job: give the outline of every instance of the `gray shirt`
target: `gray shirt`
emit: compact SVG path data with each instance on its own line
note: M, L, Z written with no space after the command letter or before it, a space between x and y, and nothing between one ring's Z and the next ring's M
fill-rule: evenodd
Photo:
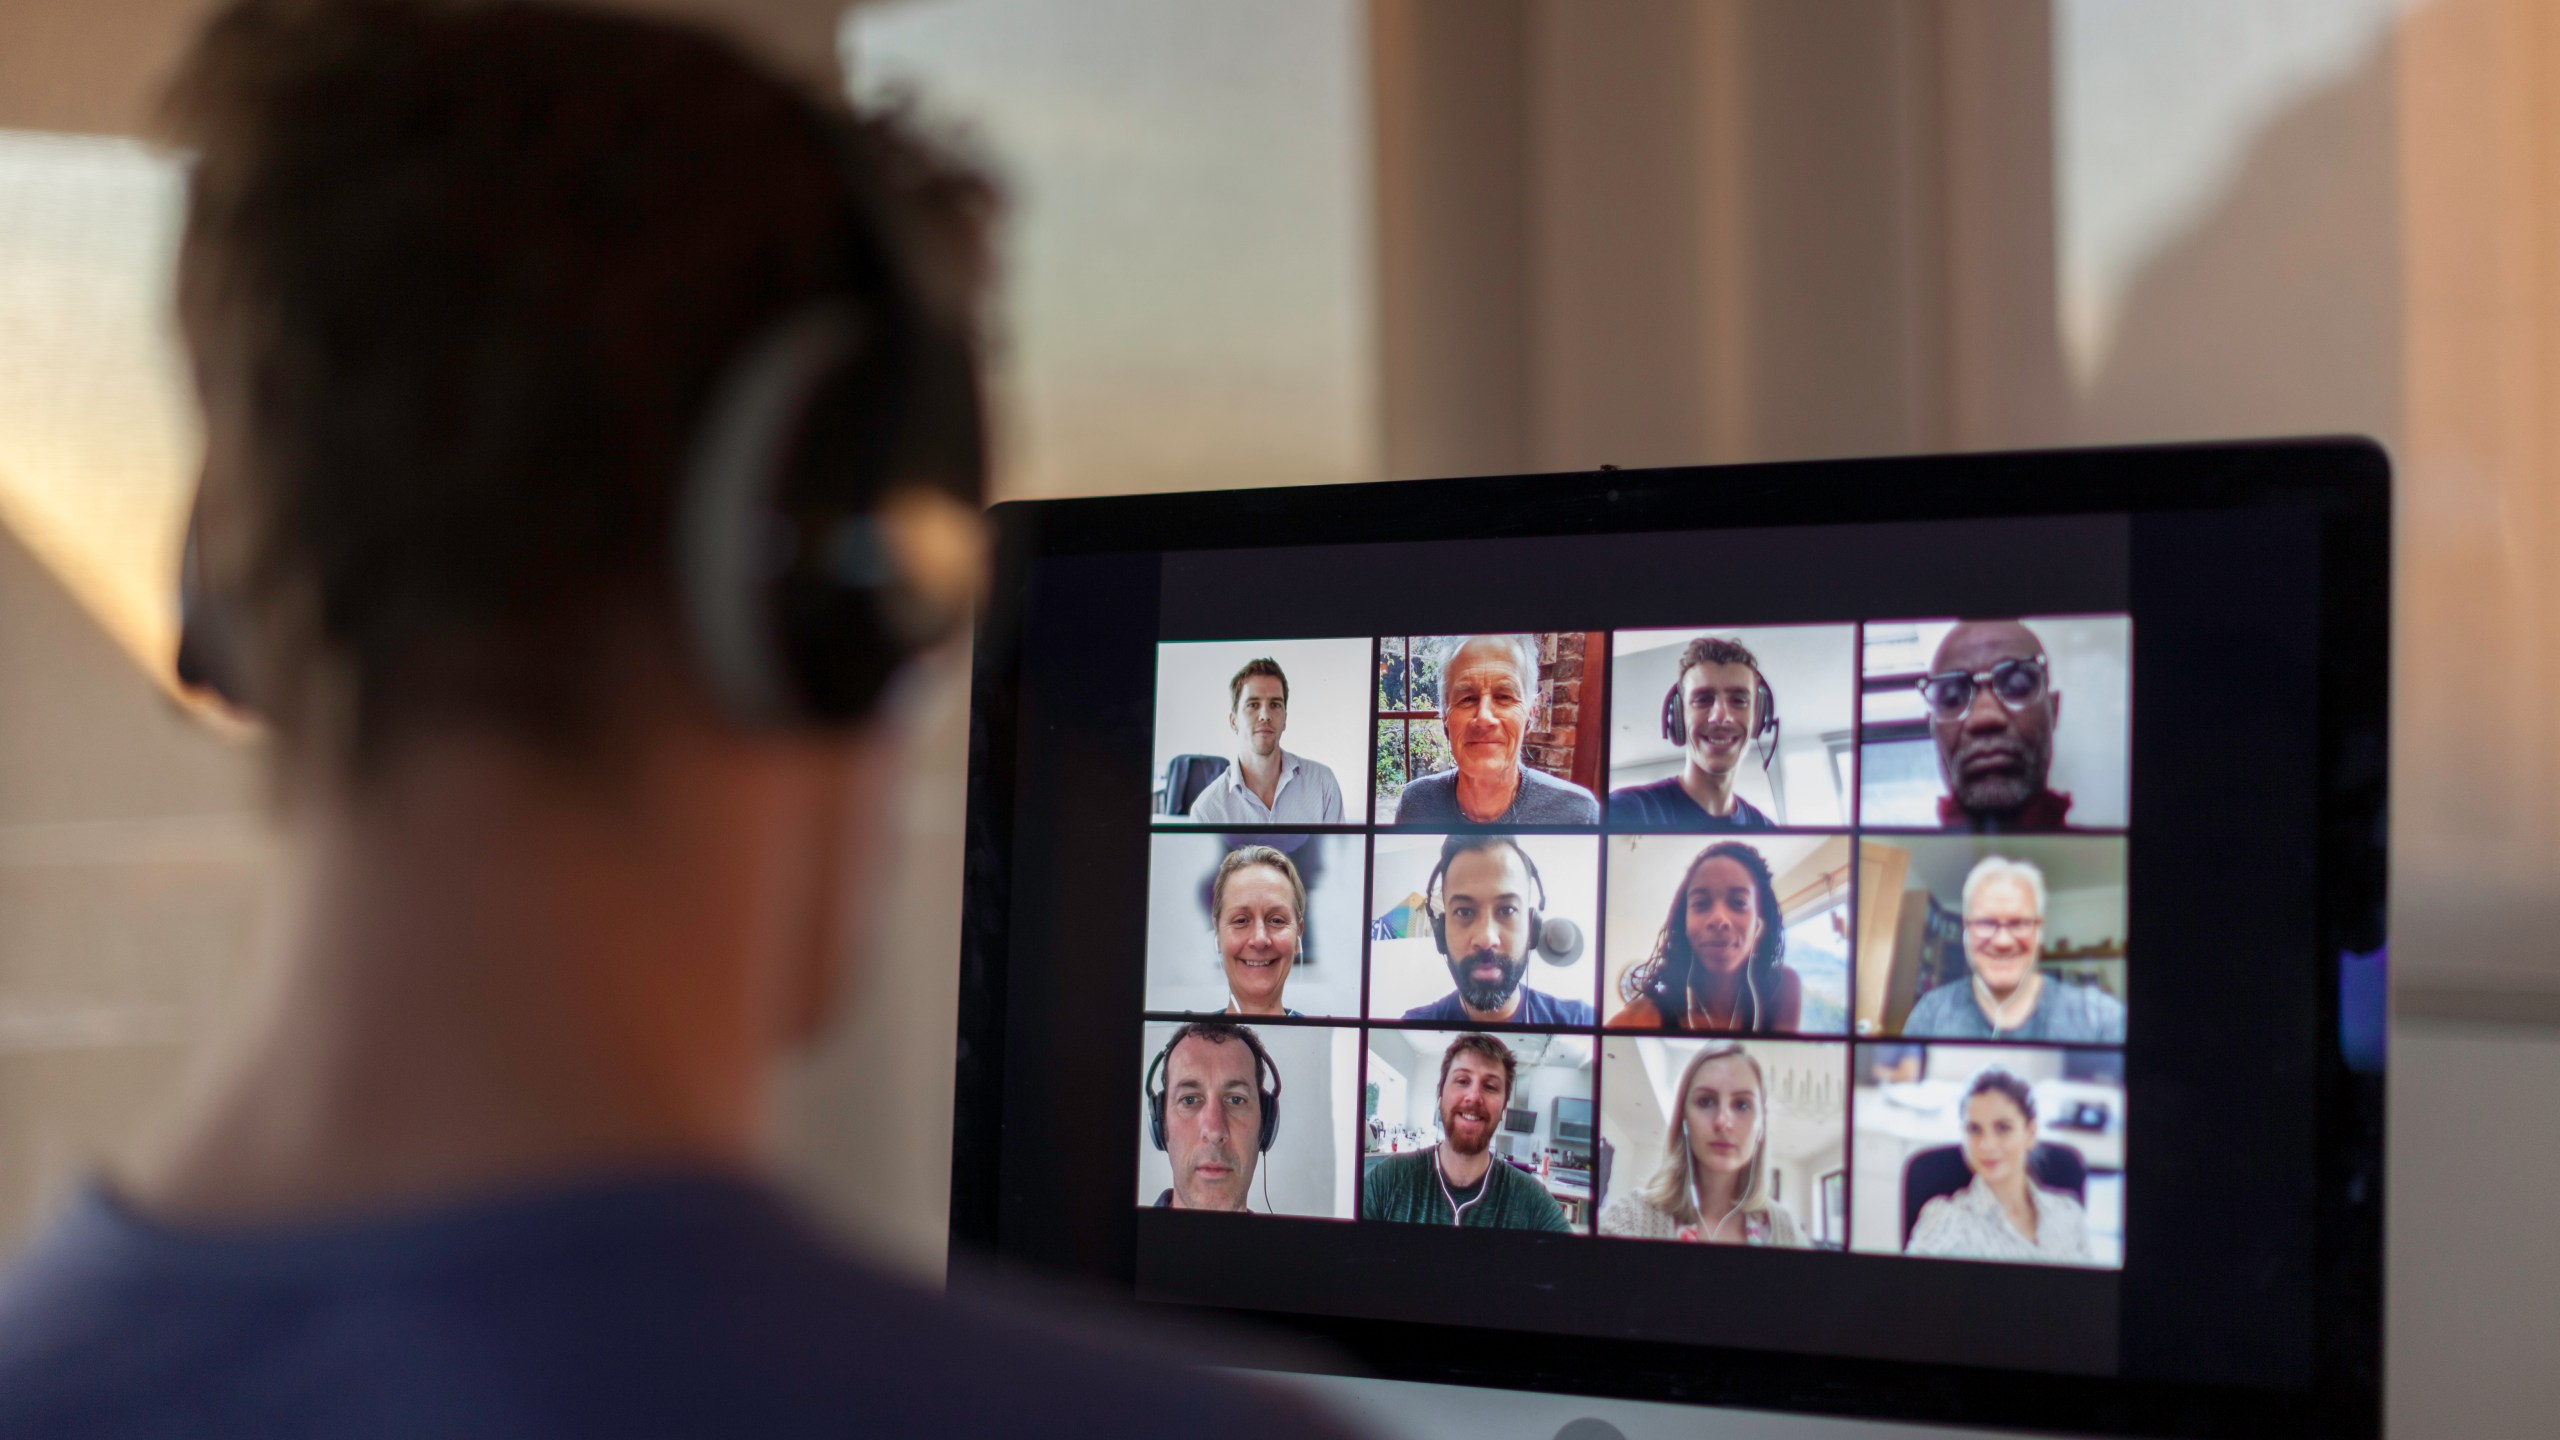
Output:
M2127 1011L2123 1003L2095 986L2059 982L2048 975L2033 1010L2016 1027L1996 1032L1974 997L1970 978L1934 988L1917 1001L1900 1032L1906 1037L1958 1040L2003 1039L2067 1042L2124 1043Z
M1194 800L1187 817L1200 822L1238 824L1338 824L1344 821L1343 803L1337 781L1328 766L1282 750L1281 777L1268 807L1244 784L1233 761Z
M1598 801L1588 790L1525 766L1520 767L1521 784L1509 809L1485 824L1499 825L1595 825L1600 821ZM1445 828L1473 824L1461 811L1457 798L1458 771L1451 769L1414 779L1405 787L1399 800L1394 824L1399 827Z

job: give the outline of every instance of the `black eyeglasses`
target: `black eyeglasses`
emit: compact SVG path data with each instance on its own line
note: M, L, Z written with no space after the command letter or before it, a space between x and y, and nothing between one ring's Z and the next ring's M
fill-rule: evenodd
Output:
M1991 693L2011 712L2021 711L2045 698L2049 677L2043 660L2032 657L2008 659L1983 672L1952 671L1923 677L1916 684L1926 704L1937 718L1950 721L1961 717L1970 710L1978 685L1987 685Z

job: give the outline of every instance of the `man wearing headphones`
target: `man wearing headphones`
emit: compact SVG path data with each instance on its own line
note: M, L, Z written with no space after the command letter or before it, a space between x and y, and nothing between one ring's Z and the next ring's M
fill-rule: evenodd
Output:
M1773 828L1771 819L1735 792L1735 782L1742 759L1757 744L1765 767L1776 748L1778 729L1775 700L1753 654L1737 640L1701 636L1688 642L1680 654L1676 683L1663 703L1662 737L1683 747L1684 766L1677 776L1611 792L1610 821L1616 828L1673 831L1694 831Z
M1147 1095L1152 1143L1170 1159L1174 1183L1156 1199L1154 1207L1245 1212L1258 1163L1278 1136L1280 1075L1259 1038L1250 1028L1221 1021L1196 1021L1177 1030L1151 1069L1160 1071L1163 1084Z
M1207 1412L1232 1436L1336 1433L1290 1402L1058 1323L926 1295L845 1255L768 1180L766 1116L777 1060L821 1033L834 1006L839 948L876 924L860 881L881 845L900 738L887 702L902 664L964 619L981 561L973 330L990 190L893 120L848 114L688 26L529 0L230 0L181 65L171 111L191 162L176 295L206 431L181 666L263 718L286 885L263 972L158 1143L82 1192L0 1281L0 1434L12 1436L1190 1435Z
M1534 862L1515 836L1462 831L1444 840L1439 861L1425 888L1435 942L1457 987L1436 1002L1406 1010L1402 1019L1457 1024L1592 1025L1596 1014L1590 1002L1552 996L1524 984L1529 963L1547 940L1543 881Z

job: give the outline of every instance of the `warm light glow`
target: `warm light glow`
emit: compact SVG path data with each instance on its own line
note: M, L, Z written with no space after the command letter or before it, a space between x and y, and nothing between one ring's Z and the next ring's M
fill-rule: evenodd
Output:
M165 686L176 619L172 586L199 441L166 303L181 191L178 161L132 141L0 132L0 522L49 568L123 649Z

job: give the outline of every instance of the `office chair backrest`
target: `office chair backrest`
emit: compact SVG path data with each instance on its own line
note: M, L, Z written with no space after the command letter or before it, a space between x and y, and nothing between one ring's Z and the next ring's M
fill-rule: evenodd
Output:
M1903 1188L1902 1238L1906 1248L1920 1212L1930 1200L1959 1192L1973 1179L1959 1146L1947 1145L1915 1152L1906 1163ZM2076 1147L2049 1141L2039 1142L2029 1156L2029 1172L2034 1184L2065 1194L2086 1205L2087 1166Z
M1193 803L1230 763L1228 757L1215 755L1181 754L1169 760L1164 780L1162 815L1187 815Z

